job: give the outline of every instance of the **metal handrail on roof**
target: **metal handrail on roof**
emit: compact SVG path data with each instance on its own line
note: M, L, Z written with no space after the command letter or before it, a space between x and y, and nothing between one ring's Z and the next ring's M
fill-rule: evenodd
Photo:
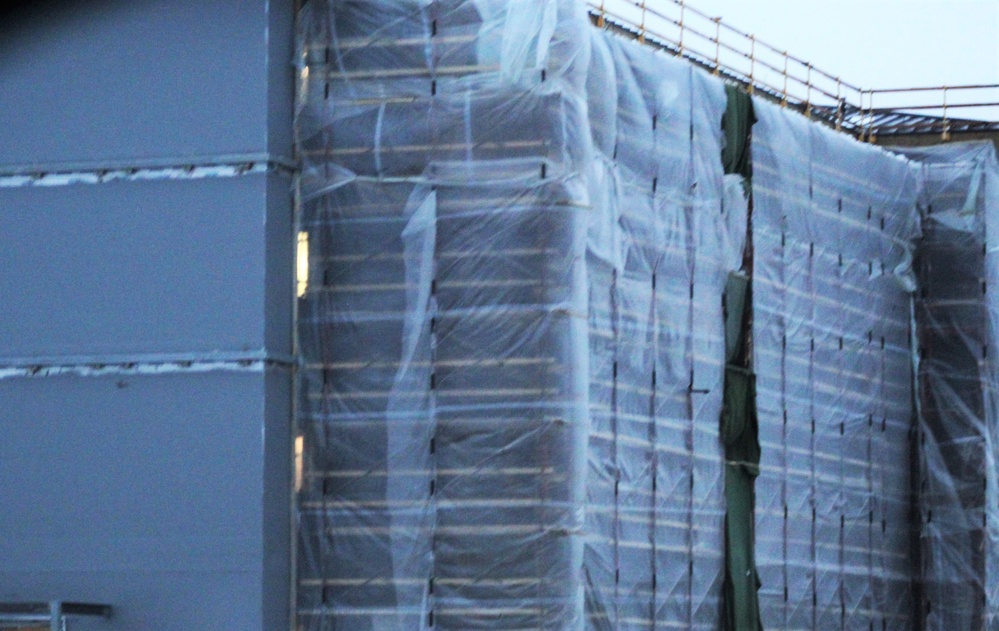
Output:
M66 618L76 616L87 617L110 618L112 614L112 606L104 604L81 603L55 600L47 602L0 602L0 629L21 629L47 627L52 631L66 631Z
M811 63L702 11L682 0L586 0L594 24L634 38L642 43L666 50L742 86L751 93L758 93L864 140L872 141L878 135L909 133L942 133L945 139L954 131L999 131L999 120L980 120L951 117L952 110L999 107L999 84L880 89L865 89L816 67ZM875 107L875 101L882 102L885 95L930 95L927 100L893 100L892 105Z

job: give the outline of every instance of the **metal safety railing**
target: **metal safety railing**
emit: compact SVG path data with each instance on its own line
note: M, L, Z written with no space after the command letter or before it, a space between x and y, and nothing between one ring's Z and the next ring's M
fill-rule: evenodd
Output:
M952 131L972 131L989 123L999 122L999 84L970 84L966 85L863 90L861 95L860 124L867 135L874 133L917 133L925 129L940 132L946 140Z
M684 0L586 0L593 21L599 27L619 30L643 43L664 48L730 80L743 84L749 92L761 92L784 106L791 106L808 116L820 118L837 129L855 133L863 139L871 139L878 133L907 131L920 132L931 128L948 136L958 120L967 127L968 119L947 118L956 108L977 108L993 121L999 121L999 85L975 85L923 88L865 89L844 80L839 76L816 67L812 63L704 12ZM930 100L909 103L883 99L888 95L896 96L904 93L917 93L930 96ZM995 92L982 99L956 101L954 95L988 90ZM904 114L886 118L887 114ZM884 107L875 103L888 102Z
M112 614L112 606L105 604L67 602L55 600L47 602L0 602L0 630L5 631L19 629L45 629L49 631L67 631L67 618L74 617L110 618Z

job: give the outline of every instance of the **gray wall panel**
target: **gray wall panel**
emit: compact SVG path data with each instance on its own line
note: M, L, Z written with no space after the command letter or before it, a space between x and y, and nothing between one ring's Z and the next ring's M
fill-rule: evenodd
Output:
M0 582L17 581L22 593L48 593L53 591L53 586L82 585L76 592L92 601L98 600L110 589L115 590L115 614L112 620L73 618L67 631L169 631L261 629L259 612L248 599L234 598L234 595L259 594L260 590L256 577L243 573L231 572L222 580L206 585L200 571L164 572L103 572L73 573L62 570L58 572L14 574L0 570Z
M296 74L293 61L295 45L294 32L295 17L292 0L269 0L267 4L268 16L267 38L268 52L268 80L267 84L268 106L268 149L272 155L289 158L293 156L293 136L291 120L291 105L294 101Z
M295 239L291 181L283 168L292 152L294 2L290 0L114 0L102 3L60 2L33 4L0 25L0 386L0 602L57 599L111 603L116 613L112 622L73 622L71 630L289 629L292 558L290 513L292 370L282 365L291 353ZM70 184L51 177L31 183L6 174L84 171L89 179L107 169L138 169L134 178ZM174 180L141 169L225 164L209 178L189 172ZM38 366L37 375L26 377L9 367ZM230 173L251 161L257 164L252 173Z
M267 151L270 133L274 135L273 147L284 152L290 145L290 124L280 124L290 105L290 62L290 3L258 0L219 0L205 3L197 0L143 0L119 2L44 4L45 8L9 27L0 48L0 120L17 123L0 125L0 165L128 160Z
M113 603L119 614L110 629L261 628L263 586L287 581L287 570L272 565L265 577L263 522L266 496L278 482L264 483L265 442L274 451L272 468L287 460L288 437L279 428L286 422L287 390L280 374L229 371L186 374L22 377L0 380L4 437L0 447L0 559L0 600L41 600L52 598ZM286 518L267 534L287 537ZM265 420L264 409L276 415Z
M296 260L296 237L294 223L292 182L290 178L279 174L268 175L265 204L267 211L264 249L266 257L264 288L264 308L266 316L265 342L267 349L273 353L288 354L292 353L292 309L296 284L294 271Z
M292 370L283 368L275 368L267 370L265 382L266 394L265 409L263 477L263 590L262 611L263 629L288 629L291 609L292 560L290 550L292 520L290 515L292 479L292 470L289 459L292 452L292 436L289 426L292 410Z
M274 282L288 284L271 302L289 304L291 257L290 202L271 201L272 215L268 217L267 186L288 191L289 179L261 174L227 178L117 182L49 187L0 188L0 295L4 295L5 316L0 327L0 357L206 351L240 351L264 348L265 276L269 264ZM277 352L289 352L290 325L286 315L275 309L279 331L270 339ZM275 256L268 262L268 249Z

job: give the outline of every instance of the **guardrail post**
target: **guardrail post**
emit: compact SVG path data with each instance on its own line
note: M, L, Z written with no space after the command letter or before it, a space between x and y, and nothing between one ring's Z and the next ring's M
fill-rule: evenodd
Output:
M63 631L62 603L59 601L50 601L49 605L50 617L50 631Z
M949 128L949 124L947 116L947 101L948 87L943 85L943 111L942 132L941 137L943 141L949 141L951 136Z
M837 85L837 100L836 123L836 131L842 131L842 126L844 114L844 101L842 95L842 86L841 77L836 77Z
M873 100L875 91L873 89L868 91L868 114L867 118L868 122L866 130L866 137L862 139L866 142L873 144L874 142L874 120L875 116Z
M714 73L717 77L720 73L720 31L721 33L720 25L722 17L718 16L718 17L713 18L716 28L715 41L716 47L716 51L714 63Z
M679 48L681 56L683 55L684 47L685 21L685 4L684 0L680 0L680 12L679 27L680 31L679 38Z
M811 97L812 84L811 82L812 66L811 62L807 62L806 66L807 70L806 77L806 87L805 114L806 117L811 118L812 106L810 101Z
M646 40L646 23L647 11L646 0L642 0L641 5L641 22L640 27L639 42L644 44ZM682 28L681 31L682 34Z
M789 59L788 51L784 50L783 53L784 62L783 73L783 86L781 104L781 108L786 108L788 101L788 81Z

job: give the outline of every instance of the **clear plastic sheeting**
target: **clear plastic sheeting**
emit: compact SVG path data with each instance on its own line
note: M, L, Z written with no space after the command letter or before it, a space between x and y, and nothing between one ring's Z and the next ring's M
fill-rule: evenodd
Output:
M977 142L922 148L895 149L920 162L925 187L919 203L924 228L917 259L920 290L916 303L919 346L919 382L920 390L919 511L926 628L941 631L956 629L993 629L999 627L999 480L997 468L997 406L999 306L995 292L999 278L999 170L992 142Z
M715 629L722 625L725 548L725 455L719 432L724 390L726 281L742 265L748 213L741 178L722 175L724 85L682 60L594 27L577 0L313 0L300 11L298 109L300 239L308 248L308 271L299 303L300 386L296 415L303 455L298 507L298 627L310 631ZM999 194L995 153L989 144L906 150L909 159L854 140L759 99L753 136L752 345L762 455L756 489L755 533L761 617L766 628L883 630L927 627L942 630L997 626L999 505L995 433L999 311L990 300L999 268L994 230Z
M728 271L741 264L747 209L739 181L722 177L720 120L726 101L722 83L668 56L591 28L582 3L571 0L329 1L307 3L300 15L300 78L297 129L303 168L300 180L301 230L308 233L309 275L298 311L303 364L297 421L303 435L304 465L299 502L298 624L302 629L368 631L428 629L582 629L717 628L721 610L724 499L719 422L725 349L721 298Z
M586 173L592 160L584 85L589 53L586 17L577 2L312 2L301 13L302 76L297 128L302 159L301 229L309 233L310 283L300 305L299 332L304 363L299 420L304 436L305 468L301 499L298 616L303 629L367 630L580 628L583 615L582 565L588 420L588 350L585 254L591 207Z
M761 580L760 607L766 629L902 629L915 627L913 585L919 571L913 560L911 464L913 413L911 342L912 241L919 236L919 218L914 205L919 191L918 169L906 160L827 129L794 112L757 99L753 144L754 176L753 252L754 353L762 461L756 489L756 557Z
M727 102L723 84L689 65L654 50L593 29L589 111L594 140L593 201L587 253L590 337L590 429L585 562L587 628L615 630L662 628L718 629L721 613L724 543L723 449L719 437L725 351L722 299L728 271L740 266L746 230L746 207L739 176L723 178L721 120Z

